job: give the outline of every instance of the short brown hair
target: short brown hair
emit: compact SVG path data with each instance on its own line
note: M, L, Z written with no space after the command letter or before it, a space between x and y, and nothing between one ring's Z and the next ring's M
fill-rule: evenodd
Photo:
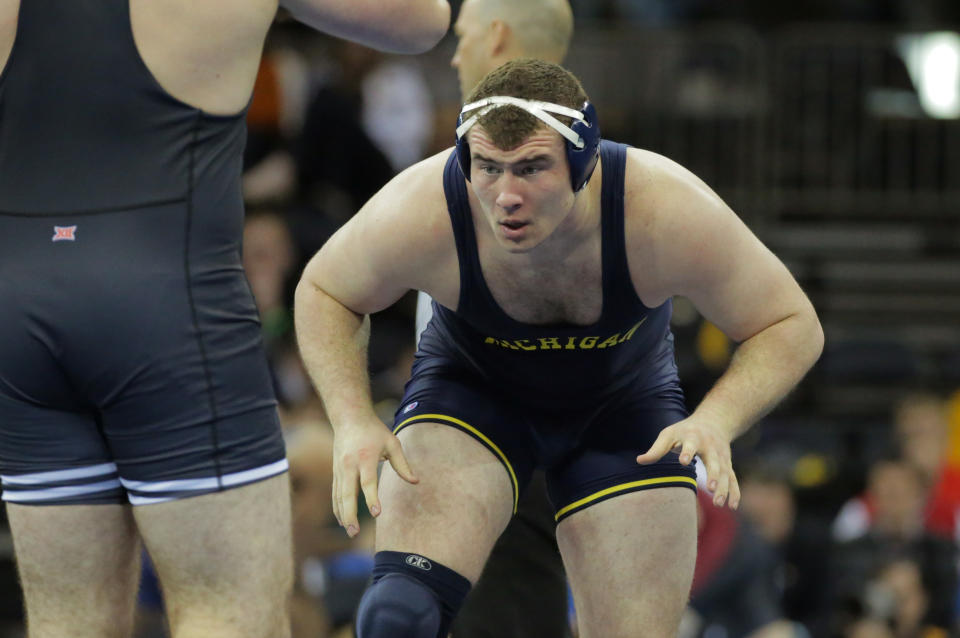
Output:
M531 58L521 58L509 61L487 74L468 96L466 103L471 103L491 96L507 96L548 102L578 110L582 108L588 97L578 79L566 69L559 65ZM518 146L537 129L545 125L542 121L518 107L508 105L492 110L478 120L495 145L504 150L510 150ZM559 115L553 115L569 127L572 119Z

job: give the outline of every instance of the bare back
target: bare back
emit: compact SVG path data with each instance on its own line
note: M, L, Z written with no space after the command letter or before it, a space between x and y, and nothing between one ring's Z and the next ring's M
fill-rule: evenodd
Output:
M249 100L258 67L264 39L277 9L277 0L202 0L129 0L132 29L138 50L148 68L164 89L177 99L212 114L227 115L239 112ZM21 0L0 0L0 68L5 68L14 44L18 14Z

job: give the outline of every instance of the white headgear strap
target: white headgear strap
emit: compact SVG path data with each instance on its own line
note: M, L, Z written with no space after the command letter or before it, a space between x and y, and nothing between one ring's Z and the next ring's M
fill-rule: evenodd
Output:
M458 140L469 131L479 118L485 115L494 109L507 105L515 106L524 110L542 121L558 132L578 149L584 147L584 140L577 133L549 114L554 113L570 117L578 121L583 121L584 117L582 112L563 106L546 102L506 96L491 96L464 106L461 112L461 118L471 111L481 110L464 121L455 129Z

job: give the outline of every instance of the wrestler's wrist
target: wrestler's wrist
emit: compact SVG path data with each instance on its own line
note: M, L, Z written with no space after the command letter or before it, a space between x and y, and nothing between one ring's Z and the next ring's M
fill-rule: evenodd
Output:
M741 434L750 426L732 412L714 407L701 406L697 408L692 416L716 432L730 443Z
M334 432L337 433L347 430L354 430L372 422L383 423L375 411L372 404L368 405L356 405L342 408L334 411L330 411L328 415Z

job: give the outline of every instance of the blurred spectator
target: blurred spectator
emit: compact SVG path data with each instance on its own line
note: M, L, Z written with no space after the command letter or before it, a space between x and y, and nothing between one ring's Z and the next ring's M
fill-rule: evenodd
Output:
M789 470L758 463L742 471L740 482L742 496L740 509L759 534L779 555L778 584L782 591L781 605L785 617L801 623L814 635L821 635L823 630L822 619L827 601L824 595L827 578L829 538L829 526L827 522L799 511L793 486L787 476Z
M315 393L299 359L292 328L292 279L297 263L297 253L286 218L271 209L252 209L247 214L244 231L243 264L261 317L263 338L278 400L285 408L310 399Z
M910 394L898 401L893 410L893 434L895 447L901 451L904 460L916 470L924 490L921 521L928 532L948 538L960 539L960 463L951 461L956 454L949 445L947 405L938 395L923 392ZM841 541L855 538L864 534L871 525L876 508L868 494L862 494L844 504L834 524L834 537Z
M877 577L869 586L870 597L888 601L888 617L893 626L894 634L897 638L933 638L948 635L945 630L926 623L930 602L930 594L925 588L919 566L913 560L895 560L884 567Z
M330 496L332 489L332 435L327 424L307 421L299 425L285 425L285 436L290 464L295 571L294 594L291 617L293 638L328 636L331 630L331 621L322 595L327 586L326 580L321 578L319 588L313 575L314 565L322 557L342 548L341 534L336 534L329 524L331 516ZM306 418L302 412L298 418Z
M364 129L376 145L386 156L394 172L399 172L416 162L424 158L428 144L433 135L434 106L426 79L419 67L407 60L400 60L381 55L378 62L363 79L361 89L363 100L361 119Z
M310 69L304 54L297 49L282 43L283 25L288 23L275 23L269 34L256 79L252 98L247 114L247 142L244 153L244 199L248 204L261 205L285 204L293 197L296 183L296 169L289 148L292 142L300 133L310 85ZM291 23L298 26L289 28L304 28L298 23ZM311 31L311 38L319 37Z
M954 626L956 620L954 607L957 594L957 548L952 541L931 534L925 530L922 516L925 506L926 484L920 471L907 461L897 458L884 458L870 467L865 498L872 508L869 527L859 536L836 543L832 552L831 569L832 597L836 623L842 627L863 608L870 592L869 583L881 573L885 567L898 560L907 560L916 562L924 586L929 594L929 604L923 616L923 624L946 630Z
M895 559L883 566L868 584L861 601L860 616L850 621L843 630L842 635L884 638L945 638L949 635L947 630L928 624L925 620L929 606L930 596L923 582L919 567L914 561L907 559Z
M364 203L400 169L420 159L432 134L433 109L426 82L416 68L393 61L376 51L350 42L338 41L332 46L337 68L313 96L307 107L303 129L296 151L300 191L307 204L321 212L337 226L349 219Z
M849 625L843 634L844 638L896 638L888 624L880 620L874 618L866 617L857 620Z
M243 264L263 323L264 337L268 344L287 335L292 329L292 319L289 308L291 301L291 279L297 258L287 222L281 214L270 210L250 209L246 214L243 239Z
M775 547L766 541L749 520L736 511L713 506L711 494L701 488L698 492L699 527L697 560L692 588L690 606L697 618L686 617L680 634L686 638L697 636L722 636L726 638L800 638L808 636L804 627L785 619L781 603L783 590L781 561Z
M354 614L373 567L373 530L359 538L351 540L338 527L332 513L331 497L332 479L333 432L318 398L299 405L296 410L282 412L291 476L293 529L296 574L292 614L294 638L321 638L328 636L350 635Z
M898 405L895 422L897 438L903 451L904 457L922 472L929 487L925 518L926 527L930 532L960 541L960 445L951 446L948 404L937 395L921 394L910 396Z

